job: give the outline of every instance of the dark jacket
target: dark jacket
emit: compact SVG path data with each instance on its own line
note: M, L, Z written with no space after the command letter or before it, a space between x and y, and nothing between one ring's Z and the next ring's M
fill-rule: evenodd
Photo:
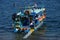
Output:
M12 20L15 21L15 19L17 16L17 14L15 12L12 16Z

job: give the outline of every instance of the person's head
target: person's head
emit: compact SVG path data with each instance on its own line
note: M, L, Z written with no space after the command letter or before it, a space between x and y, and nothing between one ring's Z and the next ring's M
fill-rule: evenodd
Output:
M30 13L27 9L25 12L26 15L29 15Z

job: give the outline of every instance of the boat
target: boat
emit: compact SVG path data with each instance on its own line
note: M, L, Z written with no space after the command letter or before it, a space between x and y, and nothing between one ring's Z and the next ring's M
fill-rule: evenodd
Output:
M14 20L12 27L13 25L14 31L15 32L23 32L27 34L22 38L26 38L25 39L29 37L32 33L42 26L43 23L45 18L46 18L46 14L45 10L47 9L43 8L40 8L36 6L31 6L33 7L21 7L26 9L25 10L24 9L22 13L21 11L16 14L18 16L15 18L15 22Z

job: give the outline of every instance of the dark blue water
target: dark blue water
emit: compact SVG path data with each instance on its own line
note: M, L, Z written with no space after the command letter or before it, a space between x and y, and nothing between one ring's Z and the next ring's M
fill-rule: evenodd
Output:
M16 13L20 11L21 7L21 6L25 6L32 5L35 3L36 3L40 6L43 5L45 6L41 6L46 8L46 10L47 16L44 22L42 29L40 29L40 31L35 32L27 39L25 40L60 40L60 0L0 0L0 40L23 40L22 37L24 36L19 33L14 33L12 27L12 21L11 17L13 13Z

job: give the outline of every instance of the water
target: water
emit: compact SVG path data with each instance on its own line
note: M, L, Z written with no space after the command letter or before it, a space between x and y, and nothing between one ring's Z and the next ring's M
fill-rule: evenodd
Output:
M0 0L0 40L24 40L24 39L22 39L23 36L25 36L19 33L14 33L11 25L12 24L12 20L11 17L13 13L15 13L19 12L21 8L19 7L23 6L27 6L29 3L29 5L33 5L33 3L37 3L40 7L41 4L45 4L44 5L46 9L47 16L44 22L43 26L39 31L35 32L29 37L27 38L29 39L25 39L26 40L60 40L60 24L59 26L60 22L60 17L59 19L60 15L60 7L59 9L60 5L60 0L26 0L28 1L24 0Z

